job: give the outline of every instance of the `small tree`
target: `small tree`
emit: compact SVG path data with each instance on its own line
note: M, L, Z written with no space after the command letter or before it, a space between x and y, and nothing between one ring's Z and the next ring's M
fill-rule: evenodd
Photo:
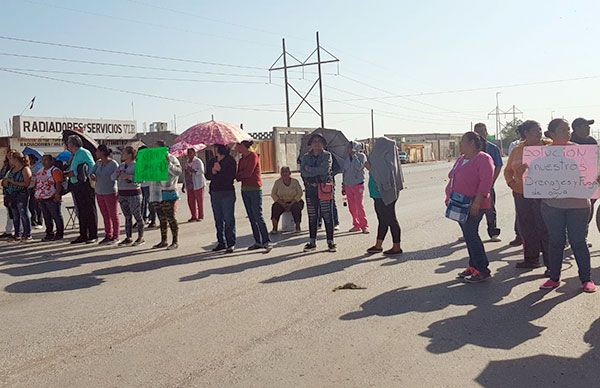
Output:
M523 121L517 118L513 121L507 122L501 132L501 134L504 144L508 144L520 138L520 136L516 130L517 128Z

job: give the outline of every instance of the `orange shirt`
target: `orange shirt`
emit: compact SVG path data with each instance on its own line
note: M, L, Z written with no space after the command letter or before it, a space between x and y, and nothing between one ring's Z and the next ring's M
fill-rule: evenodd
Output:
M523 185L523 176L526 170L526 169L523 163L523 155L525 144L523 141L511 153L504 169L504 176L508 186L516 193L523 194L524 190ZM552 141L542 140L539 145L550 145Z

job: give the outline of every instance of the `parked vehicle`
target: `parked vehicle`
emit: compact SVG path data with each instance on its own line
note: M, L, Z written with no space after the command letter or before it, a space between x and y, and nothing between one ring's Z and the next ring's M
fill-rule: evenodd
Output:
M408 154L404 151L400 151L399 153L399 157L401 164L409 163L409 158Z

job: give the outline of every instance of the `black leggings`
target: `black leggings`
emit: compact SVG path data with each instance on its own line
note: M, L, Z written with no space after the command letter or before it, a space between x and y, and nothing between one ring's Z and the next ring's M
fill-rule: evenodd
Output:
M382 199L377 198L373 200L378 220L377 240L384 240L389 227L391 232L392 238L394 244L399 244L401 240L401 230L396 216L395 209L396 200L386 206Z

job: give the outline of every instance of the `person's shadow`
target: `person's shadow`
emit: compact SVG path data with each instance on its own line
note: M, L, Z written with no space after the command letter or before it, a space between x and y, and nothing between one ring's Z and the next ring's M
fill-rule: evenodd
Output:
M591 349L579 358L562 357L542 354L534 356L509 360L491 361L483 371L475 380L484 387L501 388L514 386L525 387L546 387L550 386L565 387L587 386L596 387L600 384L600 319L597 319L591 326L584 336L584 341L591 345Z
M534 326L531 322L545 315L557 305L577 295L572 290L577 279L570 279L565 286L569 291L563 293L563 288L558 289L559 296L540 302L547 292L538 291L535 284L531 286L535 291L514 302L498 305L517 285L543 279L542 274L519 274L510 264L501 268L494 276L492 280L482 284L465 284L458 280L412 289L405 287L386 292L362 304L360 310L341 315L340 320L352 320L375 316L391 316L414 312L426 313L443 310L452 305L459 306L475 306L466 315L447 318L431 324L428 329L419 335L430 338L430 343L427 348L431 353L444 353L454 351L468 344L497 349L511 349L538 336L546 328Z

